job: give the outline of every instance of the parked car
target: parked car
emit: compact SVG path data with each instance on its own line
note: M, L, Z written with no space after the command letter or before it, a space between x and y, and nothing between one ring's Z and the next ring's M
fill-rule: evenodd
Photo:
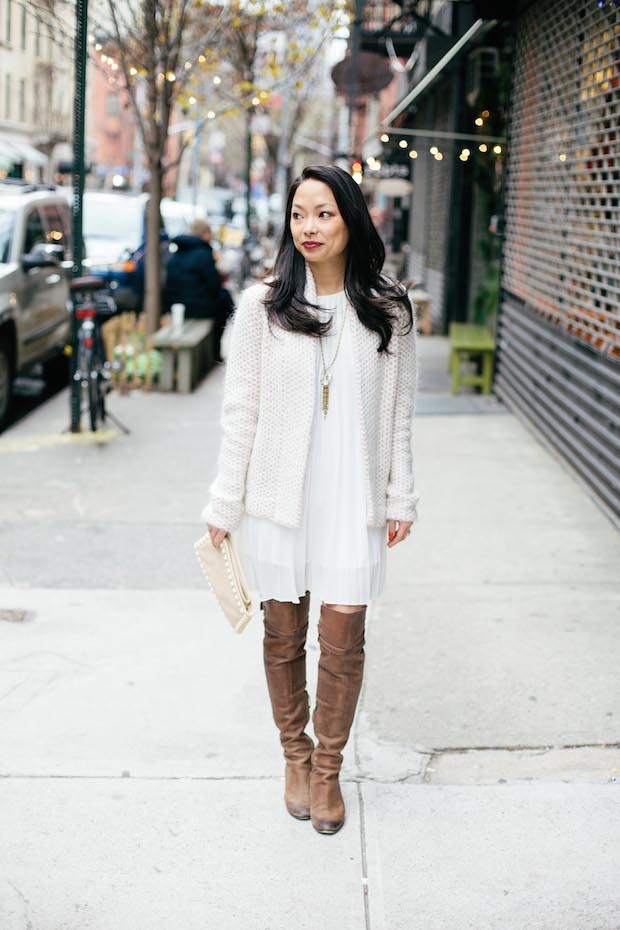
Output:
M122 194L86 191L84 198L84 235L87 258L85 264L91 273L106 280L119 310L141 310L144 290L144 269L146 234L146 214L149 198L148 194ZM163 197L160 208L161 217L160 230L161 276L162 293L165 286L165 269L169 253L168 246L171 239L188 231L194 219L206 215L203 207L177 201Z
M71 216L66 199L55 190L18 181L0 183L0 429L6 422L10 405L12 380L38 363L43 363L46 378L67 378L67 358L63 351L70 339L70 318L69 286L72 265Z
M146 212L149 195L143 194L85 191L83 201L83 231L85 251L84 268L86 272L102 278L106 283L120 311L140 310L142 304L144 271L143 266L146 235ZM168 253L168 237L162 220L160 232L162 261L162 289L165 264ZM64 195L70 204L72 195L72 188L62 188Z
M142 296L142 281L136 270L142 255L140 248L145 242L148 194L128 194L85 191L83 203L83 232L86 255L84 266L92 274L105 280L120 310L139 310Z

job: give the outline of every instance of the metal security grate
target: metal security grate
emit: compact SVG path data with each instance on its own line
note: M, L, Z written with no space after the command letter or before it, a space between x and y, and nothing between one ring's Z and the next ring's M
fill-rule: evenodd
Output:
M620 367L617 362L592 349L586 349L576 340L551 327L538 313L510 301L503 303L500 321L500 362L495 384L496 393L516 412L524 415L555 446L615 514L620 514Z
M554 445L612 512L620 516L620 13L615 1L546 0L531 5L518 21L509 132L510 146L506 198L501 309L499 315L496 393L512 409L527 420Z
M607 356L620 357L620 8L607 0L599 6L597 0L547 0L533 4L519 21L513 73L510 138L510 158L506 197L506 228L503 288L558 327Z

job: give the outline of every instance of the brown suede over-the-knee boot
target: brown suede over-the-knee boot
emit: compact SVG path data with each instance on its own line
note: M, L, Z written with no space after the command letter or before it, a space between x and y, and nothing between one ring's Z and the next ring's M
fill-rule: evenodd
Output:
M309 779L314 741L304 732L310 716L308 695L306 689L306 658L305 645L308 623L310 592L306 592L300 603L282 602L272 599L262 602L264 613L264 663L274 720L280 732L280 738L286 760L285 781L285 804L290 814L298 819L307 820L310 816Z
M320 652L316 704L313 714L313 726L318 743L312 755L312 769L310 779L311 820L317 832L330 834L338 831L344 823L345 809L338 778L342 762L342 752L348 740L362 684L364 663L364 639L366 607L349 613L331 608L322 604L319 626Z

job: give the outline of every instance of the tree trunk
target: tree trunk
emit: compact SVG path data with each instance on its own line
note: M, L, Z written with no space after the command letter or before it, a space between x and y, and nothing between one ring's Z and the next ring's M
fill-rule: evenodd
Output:
M147 211L145 263L145 288L144 307L146 318L146 331L148 336L152 336L159 328L161 308L161 265L160 242L160 207L162 191L162 162L158 159L150 162L150 194Z

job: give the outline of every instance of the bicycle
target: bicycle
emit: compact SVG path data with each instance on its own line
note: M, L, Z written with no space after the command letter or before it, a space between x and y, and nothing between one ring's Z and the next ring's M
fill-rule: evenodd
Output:
M77 330L74 343L76 350L76 362L71 384L71 431L80 432L82 414L88 410L91 430L95 431L109 417L126 432L129 432L106 409L106 396L112 388L112 372L120 368L119 362L106 360L101 328L101 323L118 312L114 299L108 294L97 293L106 287L104 280L91 276L74 278L71 284L72 299Z

